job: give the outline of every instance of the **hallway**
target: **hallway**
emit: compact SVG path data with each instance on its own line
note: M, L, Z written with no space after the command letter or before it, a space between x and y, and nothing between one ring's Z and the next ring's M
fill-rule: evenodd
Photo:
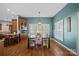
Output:
M28 49L27 46L27 42L26 44L27 40L24 40L22 41L18 44L17 45L9 46L4 48L4 54L2 55L11 56L75 56L75 55L64 48L56 43L54 40L51 40L50 44L51 42L51 46L48 50L47 48L37 49L33 48L35 49L31 48Z

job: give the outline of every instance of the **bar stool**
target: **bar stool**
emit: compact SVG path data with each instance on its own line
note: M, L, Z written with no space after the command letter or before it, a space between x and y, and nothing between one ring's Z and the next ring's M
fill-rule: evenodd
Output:
M9 44L9 39L7 38L5 38L4 43L4 47L7 47Z

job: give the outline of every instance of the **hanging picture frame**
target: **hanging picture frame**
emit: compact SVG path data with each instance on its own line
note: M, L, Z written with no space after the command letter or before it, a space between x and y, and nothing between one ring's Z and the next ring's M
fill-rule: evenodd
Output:
M71 16L67 17L67 32L71 32L71 17L69 17Z

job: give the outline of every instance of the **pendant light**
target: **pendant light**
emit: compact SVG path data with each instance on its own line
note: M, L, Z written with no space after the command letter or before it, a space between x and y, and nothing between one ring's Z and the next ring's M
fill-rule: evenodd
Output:
M39 20L38 24L41 24L40 13L40 11L38 12L39 16Z

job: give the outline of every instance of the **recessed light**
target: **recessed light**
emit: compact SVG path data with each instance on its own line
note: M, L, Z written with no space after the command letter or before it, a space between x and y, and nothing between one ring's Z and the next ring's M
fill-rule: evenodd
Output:
M10 11L10 9L7 9L7 11Z
M14 12L11 13L14 14Z

